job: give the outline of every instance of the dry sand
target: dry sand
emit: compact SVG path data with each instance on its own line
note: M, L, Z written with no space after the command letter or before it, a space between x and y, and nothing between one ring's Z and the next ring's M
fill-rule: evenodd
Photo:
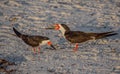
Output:
M97 32L116 31L120 33L120 0L0 0L0 58L3 58L8 60L17 64L15 68L18 70L12 74L120 74L120 34L114 36L94 41L87 42L79 44L80 45L79 50L77 53L69 52L73 49L71 48L75 45L70 46L69 42L62 38L61 39L61 34L59 31L40 29L53 25L51 24L60 23L64 23L68 25L72 30L76 30L88 32ZM54 44L58 46L57 50L50 50L50 48L46 46L41 46L41 51L42 53L34 55L32 51L31 52L31 47L27 45L20 39L15 36L14 36L10 34L14 34L11 23L12 24L21 32L26 34L35 35L40 35L47 36L51 39ZM60 37L56 36L59 35Z

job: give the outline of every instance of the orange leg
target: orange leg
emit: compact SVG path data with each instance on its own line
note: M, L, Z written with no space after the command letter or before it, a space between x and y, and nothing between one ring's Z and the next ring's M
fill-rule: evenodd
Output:
M78 42L77 44L76 42L75 47L73 50L74 52L78 51Z
M40 46L38 49L38 53L40 53Z
M38 47L38 52L40 55L40 47ZM38 56L38 60L40 60L40 56Z
M33 48L33 51L35 55L36 53L36 48Z

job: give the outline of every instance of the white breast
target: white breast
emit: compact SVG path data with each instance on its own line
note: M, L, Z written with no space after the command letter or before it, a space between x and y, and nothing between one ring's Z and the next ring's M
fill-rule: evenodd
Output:
M64 35L66 30L60 25L60 32L61 30L63 37Z
M39 44L41 45L45 45L51 40L45 40L43 41L41 41L43 42Z

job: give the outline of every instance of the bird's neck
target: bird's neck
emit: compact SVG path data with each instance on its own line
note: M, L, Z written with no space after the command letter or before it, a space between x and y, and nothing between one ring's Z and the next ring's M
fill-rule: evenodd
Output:
M60 25L60 30L63 36L65 36L65 33L70 31L71 30L67 27L64 27Z
M45 45L51 40L43 40L40 45Z
M64 28L61 28L60 30L63 36L64 36L64 35L66 31Z

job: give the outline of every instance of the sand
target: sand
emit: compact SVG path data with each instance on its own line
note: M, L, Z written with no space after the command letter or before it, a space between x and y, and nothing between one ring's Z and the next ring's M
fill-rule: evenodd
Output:
M120 1L118 0L0 0L0 58L3 58L8 60L17 64L15 67L16 71L12 74L120 74L120 34L116 35L111 37L101 39L94 41L89 41L84 43L80 43L79 46L78 52L75 53L70 51L74 48L74 44L71 46L68 41L64 39L59 31L51 30L46 30L42 28L48 27L56 23L63 23L68 25L71 29L71 30L75 30L89 32L100 32L115 31L118 33L120 33ZM48 46L41 46L41 51L40 55L39 53L35 55L31 50L32 48L24 43L21 39L13 35L14 33L12 29L13 26L22 33L26 34L35 35L41 35L49 37L53 43L57 48L57 50L49 50L52 49ZM3 74L3 72L0 73Z

